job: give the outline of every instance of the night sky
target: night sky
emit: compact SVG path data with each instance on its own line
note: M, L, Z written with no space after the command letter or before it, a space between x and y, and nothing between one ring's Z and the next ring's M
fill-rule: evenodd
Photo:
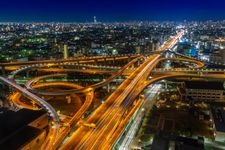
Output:
M47 22L55 21L64 22L89 22L93 20L93 16L96 16L98 21L106 22L123 21L172 21L195 20L225 20L225 0L59 0L0 0L0 21L9 21L30 22L28 21Z

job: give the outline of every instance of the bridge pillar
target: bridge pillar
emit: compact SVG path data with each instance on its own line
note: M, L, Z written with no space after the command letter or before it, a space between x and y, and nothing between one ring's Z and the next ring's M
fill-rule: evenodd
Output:
M6 73L5 72L5 66L1 66L2 74L4 77Z
M96 59L94 61L96 66L97 64L98 66L98 59Z
M115 65L115 63L116 57L114 55L113 60L113 64L111 65Z
M107 92L110 93L110 84L111 83L107 84Z
M136 65L140 66L140 60L137 61L138 64Z
M30 73L30 71L26 71L26 77L29 77Z
M131 56L129 54L128 59L128 64L131 60Z
M104 64L107 64L106 59L105 57L104 60Z

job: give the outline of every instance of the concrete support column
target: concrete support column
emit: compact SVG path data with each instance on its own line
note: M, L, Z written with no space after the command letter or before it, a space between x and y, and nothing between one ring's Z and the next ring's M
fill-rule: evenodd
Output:
M128 64L131 60L131 56L128 56Z
M93 60L95 61L95 65L98 65L98 59Z
M107 92L110 93L110 84L107 84Z
M106 58L104 58L104 64L108 63L106 62Z
M2 74L4 77L6 73L5 72L5 66L1 66Z
M113 57L113 64L111 65L115 65L115 63L116 57Z
M27 72L26 70L26 77L29 77L30 73L29 69Z

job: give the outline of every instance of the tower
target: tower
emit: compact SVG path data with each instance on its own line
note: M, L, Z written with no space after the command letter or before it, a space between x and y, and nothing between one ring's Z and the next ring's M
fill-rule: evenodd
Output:
M96 25L97 21L96 16L94 16L94 22Z

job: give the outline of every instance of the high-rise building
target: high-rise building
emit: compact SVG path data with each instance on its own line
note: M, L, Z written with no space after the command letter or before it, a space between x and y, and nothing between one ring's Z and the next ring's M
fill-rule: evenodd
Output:
M156 40L151 40L153 41L149 42L148 47L149 51L153 51L157 50L159 46L159 42Z
M140 46L136 46L135 50L136 48L136 53L139 54L141 53L141 47Z
M68 59L68 45L66 44L65 43L63 47L64 49L63 48L64 59Z

